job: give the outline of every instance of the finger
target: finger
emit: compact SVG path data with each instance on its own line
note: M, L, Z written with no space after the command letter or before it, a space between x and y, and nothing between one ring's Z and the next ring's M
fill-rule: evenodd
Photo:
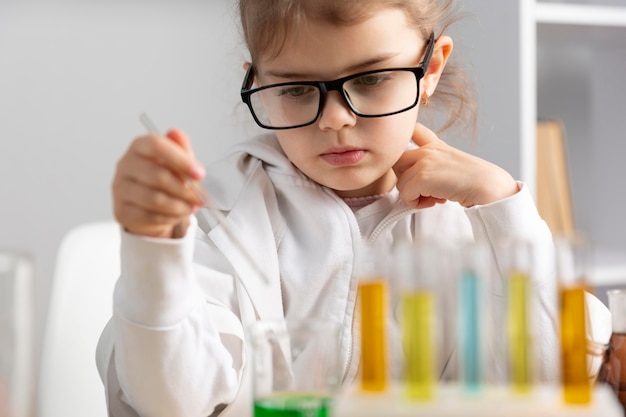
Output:
M416 156L414 150L409 151L405 151L398 160L393 166L392 168L398 180L400 180L405 171L414 165L416 161ZM401 184L395 184L398 186Z
M442 179L438 160L432 157L431 152L424 149L416 149L411 151L407 151L395 165L394 170L397 176L396 188L398 189L401 198L408 203L419 200L424 197L435 198L443 198L444 196L437 194L444 190L439 189Z
M143 210L149 219L153 219L159 217L161 221L167 223L178 220L182 217L192 214L195 210L196 205L172 196L160 190L149 188L141 184L130 181L124 181L113 185L118 188L117 193L118 198L117 203L122 206L131 206Z
M116 219L127 232L140 235L156 237L173 237L173 232L178 224L184 223L186 218L173 218L157 213L147 211L131 204L115 205L114 215Z
M126 231L141 235L157 237L173 237L177 226L185 222L189 216L188 207L186 210L184 204L178 211L182 211L182 215L171 214L177 210L167 203L168 210L155 210L149 207L145 204L145 200L137 200L138 197L145 188L137 189L133 188L138 185L121 181L114 181L113 185L114 199L114 212L116 220L123 226ZM197 209L193 206L192 212Z
M172 139L156 134L149 134L136 139L131 147L131 151L143 158L151 160L165 167L173 172L177 175L184 177L190 177L194 179L201 179L205 175L205 171L202 165L197 162L191 153L190 153Z
M197 205L203 205L204 199L188 187L185 180L168 169L147 159L134 157L131 155L119 161L116 176L120 177L120 181L131 181L142 185L148 188L159 190L169 194L173 197L183 200L190 204Z
M412 140L418 147L422 147L434 143L441 141L434 132L423 125L417 122L412 136ZM397 177L400 177L406 170L415 165L418 160L420 153L418 148L405 151L393 167L393 169Z
M127 203L116 206L115 215L117 220L127 229L135 231L140 228L143 229L151 227L157 228L164 227L172 227L181 221L182 217L176 217L165 215L161 213L149 211L142 207L134 205L128 202Z
M186 133L181 130L177 129L171 129L166 133L166 137L172 140L188 152L193 157L193 152L190 140Z
M412 141L417 145L421 147L426 145L440 141L437 135L430 129L420 123L416 123L412 137Z
M421 196L418 198L408 203L410 205L416 208L422 209L427 208L433 207L437 204L444 204L447 200L442 198L438 198L429 196Z
M205 176L205 171L201 164L195 159L195 156L191 145L191 141L185 132L178 129L172 129L167 132L166 136L172 140L184 149L189 153L194 162L197 166L198 172L194 175L190 176L194 179L200 179ZM200 194L196 192L196 195Z

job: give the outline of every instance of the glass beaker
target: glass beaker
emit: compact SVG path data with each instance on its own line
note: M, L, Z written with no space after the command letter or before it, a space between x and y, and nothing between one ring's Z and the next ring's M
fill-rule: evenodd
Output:
M607 383L612 387L620 402L626 411L626 289L616 289L608 291L609 308L612 316L612 334L610 339L609 346L605 354L598 378L599 382Z
M33 265L29 256L18 252L0 250L0 417L31 417L34 412L34 376L35 372L34 361L34 300Z
M310 319L290 320L260 321L252 325L249 329L253 373L254 417L326 417L331 415L332 399L340 382L341 371L339 363L339 351L340 329L339 325L326 320Z

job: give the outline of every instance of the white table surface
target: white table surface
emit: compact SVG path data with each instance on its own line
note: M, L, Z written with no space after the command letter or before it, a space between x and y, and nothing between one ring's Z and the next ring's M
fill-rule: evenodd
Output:
M602 385L594 389L591 404L580 406L564 404L561 387L536 386L531 393L524 395L512 393L509 388L492 388L484 391L480 396L472 397L465 395L455 386L438 386L436 398L429 402L409 402L397 387L384 394L364 394L353 388L347 390L338 396L334 408L333 417L413 417L417 416L440 417L602 417L624 417L622 407L609 387Z

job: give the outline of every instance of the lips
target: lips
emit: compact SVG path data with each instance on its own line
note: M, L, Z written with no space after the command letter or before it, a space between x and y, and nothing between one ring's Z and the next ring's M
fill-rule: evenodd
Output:
M334 166L344 166L351 165L355 164L359 162L365 157L366 153L363 149L355 149L351 148L349 149L340 149L334 150L321 154L321 158L326 162Z

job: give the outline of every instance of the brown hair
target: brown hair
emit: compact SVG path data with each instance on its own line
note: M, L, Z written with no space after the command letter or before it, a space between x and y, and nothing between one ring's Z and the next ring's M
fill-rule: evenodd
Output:
M436 39L443 34L447 28L462 17L454 0L239 0L239 9L244 39L250 53L252 62L256 62L261 54L267 54L271 57L277 56L281 51L291 30L306 20L327 22L338 26L357 24L369 18L379 10L387 8L396 8L404 11L409 21L422 35L425 39L433 32ZM473 84L467 76L464 68L453 60L449 60L441 76L436 92L431 98L429 106L423 106L420 115L424 112L430 122L437 121L440 125L436 130L440 132L454 126L459 129L469 127L474 137L477 127L476 105Z

